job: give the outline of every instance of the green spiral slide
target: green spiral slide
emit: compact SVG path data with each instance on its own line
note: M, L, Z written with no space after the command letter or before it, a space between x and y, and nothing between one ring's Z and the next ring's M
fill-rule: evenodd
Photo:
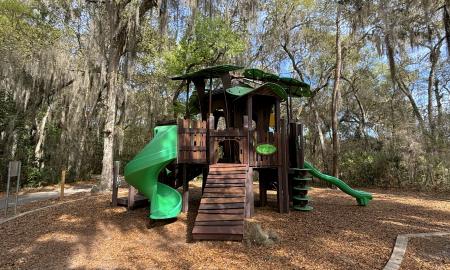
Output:
M367 192L353 189L347 184L343 181L335 177L325 174L321 172L311 164L305 161L303 166L307 169L309 169L309 173L314 176L320 179L330 183L336 186L342 191L347 194L355 198L356 198L358 205L363 206L369 205L368 204L371 199L372 201L372 194Z
M181 210L181 206L182 198L180 193L176 190L164 184L158 182L158 175L168 164L177 158L177 125L171 125L167 126L156 126L154 130L155 137L125 166L125 180L150 200L150 219L165 219L177 217Z

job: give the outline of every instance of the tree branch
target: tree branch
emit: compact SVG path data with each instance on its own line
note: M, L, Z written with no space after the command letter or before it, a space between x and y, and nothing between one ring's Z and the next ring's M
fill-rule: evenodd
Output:
M298 67L295 60L295 57L290 51L287 47L287 44L285 43L283 44L281 44L281 45L283 49L286 53L290 59L292 64L292 66L299 76L302 81L304 81L304 78L302 73Z

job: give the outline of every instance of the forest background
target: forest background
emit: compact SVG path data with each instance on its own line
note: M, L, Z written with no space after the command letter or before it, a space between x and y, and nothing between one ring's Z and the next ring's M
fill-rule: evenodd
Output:
M379 0L375 1L275 0L184 0L0 0L0 190L5 188L7 163L11 160L22 160L24 185L37 186L58 182L61 168L67 168L69 180L89 179L96 174L101 174L101 188L108 188L111 181L113 160L120 160L124 165L150 140L156 121L183 116L185 110L185 82L170 81L170 77L214 65L229 64L259 68L286 77L294 77L311 85L312 97L294 100L294 117L304 124L307 159L328 173L338 175L353 185L423 189L450 190L450 0Z

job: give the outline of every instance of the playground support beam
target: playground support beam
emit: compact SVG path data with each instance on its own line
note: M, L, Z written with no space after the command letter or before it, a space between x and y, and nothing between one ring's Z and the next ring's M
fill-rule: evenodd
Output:
M131 210L134 209L136 198L137 193L138 193L137 189L130 185L129 187L128 196L128 201L127 210Z
M182 212L184 213L188 212L189 196L189 183L187 180L187 165L185 164L183 164L183 170L182 174L183 180L183 185L182 204Z
M186 85L187 86L186 93L185 111L185 117L183 118L188 119L190 118L188 104L189 106L189 100L190 84L190 80L187 80Z
M289 198L288 183L287 178L288 180L288 161L289 163L288 154L288 150L286 138L287 134L287 127L285 119L281 120L280 141L280 148L278 152L279 154L279 160L280 160L278 168L278 188L277 192L278 208L280 213L289 213L289 203L290 199Z
M252 141L252 129L253 129L252 125L253 121L252 118L253 114L253 110L252 106L253 104L253 100L251 95L250 94L247 98L247 118L248 136L248 147L249 145L248 152L248 164L251 165L253 164L253 156L251 152L250 151L250 146L253 142Z
M209 101L208 112L208 116L209 118L212 114L212 77L210 77L209 80Z
M249 218L253 217L254 213L254 202L253 183L253 169L252 167L248 167L248 169L245 187L246 187L245 198L245 218Z

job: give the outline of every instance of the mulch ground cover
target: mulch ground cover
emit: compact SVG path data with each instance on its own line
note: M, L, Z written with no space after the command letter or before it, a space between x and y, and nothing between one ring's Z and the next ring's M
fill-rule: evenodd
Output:
M450 269L450 236L444 236L440 237L420 238L414 238L410 239L408 243L407 252L402 263L403 268L412 270L417 269L425 269L446 270Z
M0 225L0 269L164 269L168 268L181 269L381 269L389 259L397 234L416 233L450 230L450 200L447 193L438 195L373 189L374 199L367 207L358 207L354 199L337 190L315 188L310 193L314 210L310 212L292 212L288 214L276 213L276 197L274 193L269 194L269 206L256 208L254 219L261 223L263 229L278 234L280 242L270 246L249 245L245 242L192 242L191 231L201 196L199 182L192 182L190 209L187 214L182 214L176 221L169 223L149 223L147 209L128 211L122 207L111 208L109 195L92 196L87 194L79 194L75 196L85 196L85 200L61 205L18 218ZM448 254L448 238L410 239L402 269L450 269Z

